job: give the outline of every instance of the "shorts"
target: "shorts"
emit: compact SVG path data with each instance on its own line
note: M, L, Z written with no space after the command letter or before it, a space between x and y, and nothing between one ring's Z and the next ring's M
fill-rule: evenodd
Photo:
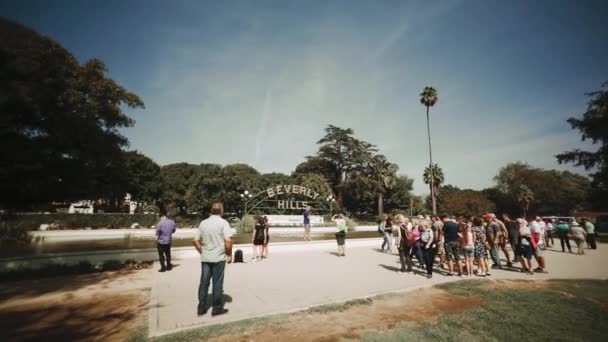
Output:
M444 242L445 241L441 240L437 242L437 255L444 255L445 253Z
M474 247L465 247L463 250L465 256L468 257L473 257L474 255L474 251L475 251Z
M519 249L520 249L520 255L525 258L530 260L533 254L533 250L532 246L528 245L521 245Z
M346 233L342 231L341 232L337 232L335 235L337 242L338 245L344 245L345 243L345 239Z
M444 246L447 260L450 261L457 261L462 259L461 253L460 243L457 241L448 241L450 242L445 242Z
M307 234L309 234L311 230L310 225L311 224L304 224L305 232Z
M487 251L484 244L480 242L476 242L475 245L474 252L474 256L477 258L485 258L489 255L487 255Z

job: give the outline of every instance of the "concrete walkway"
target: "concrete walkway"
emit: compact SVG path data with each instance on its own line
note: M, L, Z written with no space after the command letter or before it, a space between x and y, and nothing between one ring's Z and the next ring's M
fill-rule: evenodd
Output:
M235 246L244 250L246 263L226 265L224 292L227 298L226 307L230 310L229 314L212 318L210 312L201 318L196 315L197 291L201 269L199 258L195 253L184 255L173 263L180 265L170 272L154 274L149 315L149 336L158 336L200 326L223 323L273 314L297 311L308 307L366 297L389 292L405 291L468 278L483 279L475 277L450 277L437 273L430 280L420 274L403 274L398 272L400 266L397 254L390 254L379 251L381 239L359 239L347 241L347 257L339 257L335 255L336 246L334 241L276 244L270 246L270 258L260 262L251 262L251 246ZM608 245L600 244L597 251L586 250L587 255L580 256L555 250L545 251L549 273L530 276L518 272L505 270L493 270L491 279L522 279L533 280L553 278L608 278Z

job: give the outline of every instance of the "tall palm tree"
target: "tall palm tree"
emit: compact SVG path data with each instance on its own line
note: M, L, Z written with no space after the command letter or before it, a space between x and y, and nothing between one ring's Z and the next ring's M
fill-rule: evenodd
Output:
M429 145L429 151L430 161L429 165L431 169L430 185L431 189L436 189L433 183L434 182L434 178L432 174L433 169L432 168L433 163L432 158L431 138L430 131L429 112L429 108L433 106L437 103L438 99L438 94L436 89L432 87L426 86L420 95L420 101L426 108L427 126ZM432 205L433 215L436 215L436 200L435 193L431 190Z
M433 164L432 167L428 166L424 169L423 178L424 183L429 185L432 198L436 199L438 194L438 190L444 182L445 178L444 179L444 174L441 168L438 164ZM437 203L433 203L434 207ZM437 210L434 208L434 212Z
M391 190L396 186L397 180L397 173L399 168L396 164L388 162L383 155L377 155L373 157L370 167L371 176L376 179L378 186L378 216L382 215L384 212L383 197L385 192Z
M529 207L531 202L534 200L534 194L532 190L524 184L520 185L518 190L517 197L519 204L523 214L523 219L527 219Z

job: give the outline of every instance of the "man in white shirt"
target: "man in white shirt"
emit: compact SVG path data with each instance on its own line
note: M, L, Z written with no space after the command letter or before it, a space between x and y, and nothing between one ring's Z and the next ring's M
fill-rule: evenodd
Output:
M202 270L198 293L198 297L199 301L197 309L198 316L202 316L208 311L207 300L208 291L211 280L213 281L212 295L213 299L212 307L213 305L212 316L222 315L229 311L224 308L223 287L225 265L232 262L232 235L229 223L220 216L223 214L223 203L212 203L211 216L201 222L198 229L195 234L193 244L201 256L201 262Z
M539 216L536 216L534 221L530 224L531 228L532 238L536 243L536 247L534 250L534 255L536 260L539 265L534 271L537 272L546 273L546 267L545 260L543 255L543 251L545 248L545 232L546 226Z

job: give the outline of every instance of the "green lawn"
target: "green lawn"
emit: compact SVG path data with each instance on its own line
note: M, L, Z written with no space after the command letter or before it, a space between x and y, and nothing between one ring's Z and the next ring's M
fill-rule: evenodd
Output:
M473 280L444 284L436 287L459 299L454 303L459 306L463 298L477 297L483 303L459 314L439 315L422 324L406 319L391 329L369 329L358 326L360 330L357 340L372 341L498 341L608 341L608 281L592 280L558 280L543 282L519 281L497 282ZM408 297L408 293L384 295L364 300L357 300L310 309L304 312L285 315L278 315L191 330L154 339L152 341L201 341L227 334L245 334L252 338L263 329L289 327L287 322L314 315L344 315L340 317L347 322L352 308L359 307L381 306L387 302L398 300L406 305L411 304L411 310L416 311L415 295ZM146 340L144 331L138 336L134 336L134 340ZM342 336L341 340L352 341L352 336ZM433 305L428 300L426 305ZM327 330L328 335L334 332Z

